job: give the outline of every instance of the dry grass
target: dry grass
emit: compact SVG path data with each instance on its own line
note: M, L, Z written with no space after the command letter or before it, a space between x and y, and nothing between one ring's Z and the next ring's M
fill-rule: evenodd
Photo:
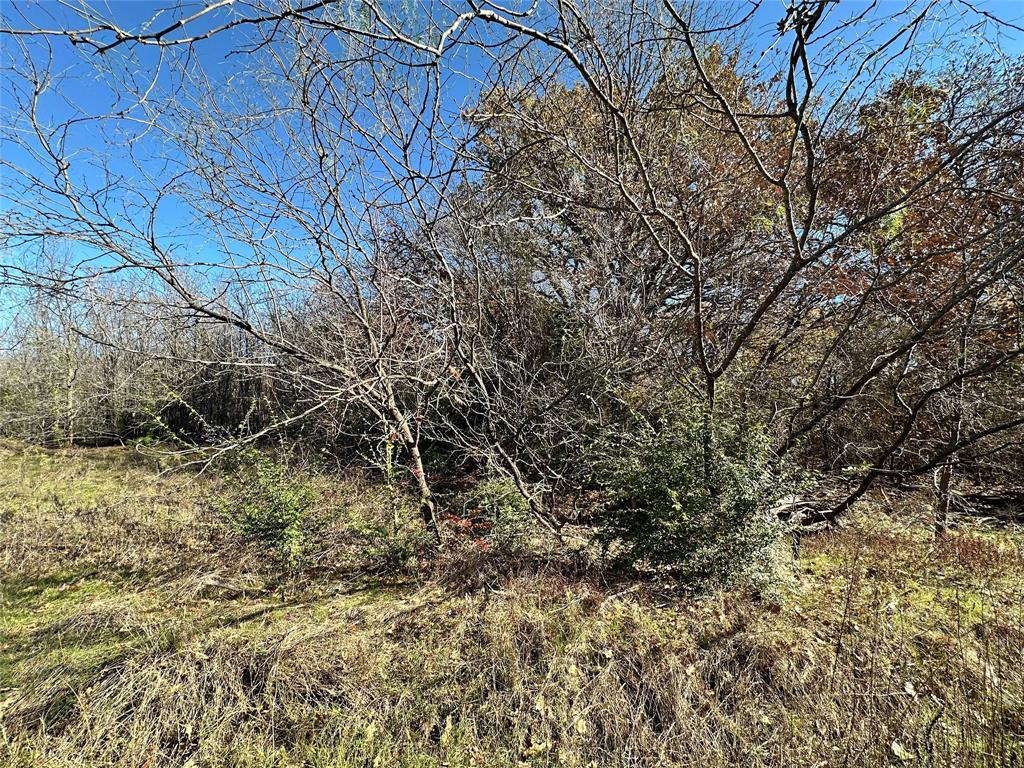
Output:
M779 593L770 598L738 591L694 599L648 584L611 583L580 561L544 556L511 560L482 556L468 569L463 559L386 570L386 558L359 550L382 546L375 531L395 521L373 488L349 486L354 497L302 583L282 603L257 553L234 541L205 516L202 487L167 478L154 482L150 469L99 462L83 451L47 463L102 489L90 500L51 501L26 492L4 509L0 606L0 764L31 766L525 766L1018 766L1024 764L1024 537L1014 531L963 531L936 543L915 523L868 508L845 529L811 539ZM124 471L142 499L157 485L167 502L153 505L125 495ZM0 458L0 486L10 482L19 453ZM116 547L89 541L90 526Z

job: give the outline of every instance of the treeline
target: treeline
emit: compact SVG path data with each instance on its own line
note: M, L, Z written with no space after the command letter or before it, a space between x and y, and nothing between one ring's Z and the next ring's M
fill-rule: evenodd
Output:
M22 310L13 316L6 338L8 349L0 360L0 434L47 446L112 445L130 442L176 439L211 443L273 419L267 411L267 396L274 392L257 377L239 376L229 361L243 359L245 352L231 346L245 341L216 329L207 331L170 324L134 324L134 318L98 303L74 303L42 293L26 296Z

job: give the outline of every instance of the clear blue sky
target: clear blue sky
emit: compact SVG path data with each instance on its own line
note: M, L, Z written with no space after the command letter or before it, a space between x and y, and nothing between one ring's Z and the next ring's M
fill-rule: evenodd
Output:
M101 62L83 46L77 47L62 39L52 39L53 69L59 76L44 107L55 122L72 116L108 114L132 106L132 102L96 75L95 64L135 71L135 81L144 87L156 71L166 73L157 79L157 90L169 84L166 77L169 67L159 68L159 51L145 46L119 47L104 55ZM985 16L968 12L964 4L965 19L952 27L925 29L924 34L934 45L935 62L944 59L957 44L966 44L971 38L997 42L1007 52L1014 55L1024 52L1024 33L986 22ZM247 42L250 29L240 28L198 43L193 54L209 76L223 82L232 81L235 89L243 82L247 56L231 54ZM159 28L203 6L208 1L183 3L182 10L159 13L168 4L167 0L109 0L95 5L106 15L116 19L124 29ZM0 6L4 26L25 27L25 19L41 27L54 28L83 25L81 19L59 0L5 0ZM753 45L768 44L774 35L777 22L786 14L784 0L766 0L756 12L752 25L756 35ZM975 7L1024 28L1024 3L1019 0L983 0ZM10 82L3 82L0 109L5 130L19 121L18 108L10 96ZM452 78L446 98L455 113L470 95L464 79ZM835 17L852 15L869 5L868 0L846 0L829 12ZM98 126L94 123L72 133L70 140L87 148ZM20 57L20 52L9 38L2 38L4 60ZM17 163L16 148L5 140L0 145L0 154ZM879 4L884 12L894 12L908 4L884 0ZM35 58L44 56L44 48L35 40L28 41ZM223 21L234 12L229 7L216 13L216 21ZM188 29L192 33L208 27L205 20ZM883 26L876 31L876 38L888 33ZM741 0L734 5L742 12L745 3ZM169 55L185 56L184 48ZM395 8L408 4L395 0ZM468 59L463 65L472 67L474 62ZM5 208L11 201L0 201ZM123 169L130 173L130 164Z
M154 95L174 84L169 80L173 67L160 67L160 51L146 46L120 46L101 57L64 39L54 38L49 41L56 79L44 104L44 113L55 122L93 115L102 115L139 108L106 78L97 74L97 65L130 74L141 91L156 77ZM138 168L145 168L158 178L168 172L162 164L168 150L153 132L135 140L130 157L122 131L128 127L137 134L137 125L130 120L83 122L69 133L67 149L72 158L81 157L77 172L88 174L90 150L102 151L113 170L124 174L120 184L128 194L134 185L145 186ZM1024 3L1017 0L985 0L976 4L983 14L974 13L952 1L950 7L964 12L956 23L925 28L921 42L930 44L932 63L938 67L958 46L978 43L997 45L1013 56L1024 52L1024 34L1010 26L998 26L985 17L986 12L1024 28ZM198 43L192 53L180 47L166 55L180 57L193 56L209 77L231 89L245 88L248 56L232 54L247 42L252 28L240 28ZM44 28L81 27L81 19L58 0L7 0L0 4L3 26L24 27L27 21ZM158 11L169 3L164 0L110 0L97 6L124 29L161 28L182 15L182 9L159 16ZM32 160L8 139L10 132L24 127L20 108L12 96L16 85L6 70L2 73L0 156L16 165L31 164ZM753 20L753 48L770 45L779 20L786 14L783 0L767 0L757 11ZM455 114L473 95L467 80L455 77L447 83L444 101L450 112ZM163 209L163 231L170 233L184 223L187 214L172 202ZM869 6L868 0L846 0L829 11L833 20L853 15ZM22 55L17 41L7 37L0 38L5 68ZM42 64L47 51L43 39L22 39L36 62ZM0 191L0 214L17 208L19 201ZM880 3L881 13L894 13L908 5L884 0ZM470 69L480 64L467 53L459 66ZM182 3L185 14L192 13L206 3ZM885 37L892 31L883 25L873 31L876 39ZM204 252L216 245L191 242L192 249ZM234 12L230 7L217 12L217 21L226 19ZM195 238L195 233L184 229L181 238ZM0 178L0 186L10 189L9 179ZM193 33L204 28L205 21L188 30ZM742 12L745 5L741 0L734 5ZM101 145L103 135L109 142Z

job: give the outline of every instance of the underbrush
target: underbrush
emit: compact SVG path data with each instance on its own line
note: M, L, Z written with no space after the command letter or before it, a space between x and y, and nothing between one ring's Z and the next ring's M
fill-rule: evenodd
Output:
M651 581L614 580L583 553L539 548L514 555L473 546L425 559L412 538L398 536L397 555L383 543L404 524L382 491L360 479L338 484L324 496L339 511L282 602L261 550L220 527L205 501L213 487L153 476L137 466L131 487L112 481L99 499L37 499L23 486L16 504L5 504L0 549L0 764L16 766L437 766L1015 766L1024 761L1024 556L1019 532L964 530L936 542L925 529L867 506L844 528L808 539L787 583L770 596L739 588L697 597ZM79 461L76 478L98 485L128 470L96 465L88 455L65 455L61 467ZM17 459L12 451L0 463L0 491L10 489Z

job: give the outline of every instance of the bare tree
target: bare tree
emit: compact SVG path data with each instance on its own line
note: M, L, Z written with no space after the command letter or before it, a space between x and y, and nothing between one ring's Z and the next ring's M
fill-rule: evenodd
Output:
M80 256L66 269L43 277L63 290L128 275L162 300L160 311L189 322L223 324L252 339L259 352L224 363L278 377L302 405L252 435L340 409L403 451L426 523L436 529L437 511L423 450L424 439L510 476L542 522L557 530L564 521L543 501L582 484L575 467L594 437L680 386L706 410L708 451L716 418L762 421L777 435L777 453L860 468L853 490L825 515L840 515L882 476L939 470L939 496L947 497L957 457L1015 449L1020 435L1021 271L1021 64L989 46L1003 28L992 13L944 1L854 10L826 2L799 2L773 15L771 7L591 2L433 4L400 13L388 3L323 1L309 3L216 2L189 12L171 7L132 27L86 8L46 15L28 5L5 10L6 141L18 149L3 160L7 192L2 230L12 275L29 275L19 256L37 238L61 238ZM115 106L101 115L54 104L65 92L57 47L95 70ZM934 50L949 29L961 32L966 44L936 68ZM953 429L935 423L952 410Z

